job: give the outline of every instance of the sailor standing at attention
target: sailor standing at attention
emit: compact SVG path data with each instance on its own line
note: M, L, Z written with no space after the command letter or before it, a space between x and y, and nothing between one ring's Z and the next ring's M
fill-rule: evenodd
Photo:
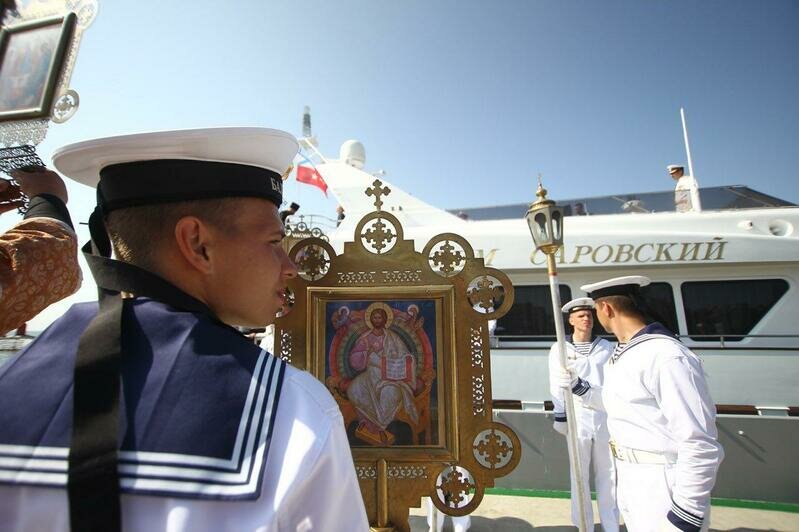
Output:
M593 514L589 486L590 466L593 466L599 514L603 529L607 532L617 532L619 528L619 513L616 502L616 476L610 449L606 414L603 410L586 407L577 396L574 402L578 432L577 439L582 471L581 476L585 498L584 505L587 511L587 523L593 523ZM566 337L566 354L576 375L589 382L603 383L603 368L613 351L613 344L592 334L594 301L588 297L573 299L562 307L562 311L568 314L568 321L573 329L573 334ZM549 353L550 389L554 405L554 430L565 436L568 430L562 388L557 384L561 369L557 344L553 344ZM575 526L580 522L577 485L575 475L571 473L572 520Z
M617 337L619 343L605 369L605 383L601 386L565 371L561 371L561 387L570 389L586 403L606 410L618 480L618 503L626 525L631 532L674 530L692 532L708 529L710 520L710 496L724 452L716 437L715 407L710 395L700 359L659 322L646 324L638 288L651 282L644 276L626 276L580 287L594 300L597 317L603 327Z
M285 132L262 128L222 128L131 135L77 143L55 151L54 164L62 174L97 189L98 205L89 222L92 241L82 249L99 289L99 303L78 303L0 370L0 530L95 531L367 531L368 524L340 411L327 390L317 379L257 347L234 326L261 327L272 322L285 301L287 282L298 273L281 245L285 230L277 212L282 200L282 178L298 150L297 139Z

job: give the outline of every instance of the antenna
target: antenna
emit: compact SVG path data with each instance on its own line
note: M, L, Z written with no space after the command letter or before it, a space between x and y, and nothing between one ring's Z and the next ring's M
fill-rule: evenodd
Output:
M685 116L684 108L680 107L680 113L682 122L688 167L691 183L690 193L691 197L692 210L698 212L702 210L699 192L698 182L694 173L692 164L692 160Z
M684 135L684 139L686 151L689 175L695 177L692 165L692 160L687 130L684 108L680 107L680 111Z
M312 137L311 122L310 110L309 106L305 106L304 108L302 124L303 137L309 138Z

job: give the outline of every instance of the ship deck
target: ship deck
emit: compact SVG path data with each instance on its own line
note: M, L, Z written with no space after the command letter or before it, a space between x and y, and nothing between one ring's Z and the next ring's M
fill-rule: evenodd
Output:
M469 532L520 532L536 530L551 532L577 530L571 525L570 514L570 500L563 498L492 494L486 494L478 509L472 514L472 524ZM722 500L712 505L710 530L721 531L799 531L799 505L761 503L729 500ZM428 532L426 518L426 502L419 508L411 508L409 521L413 532ZM446 518L443 531L452 531L451 519ZM596 532L602 530L597 521ZM596 506L593 514L597 516Z

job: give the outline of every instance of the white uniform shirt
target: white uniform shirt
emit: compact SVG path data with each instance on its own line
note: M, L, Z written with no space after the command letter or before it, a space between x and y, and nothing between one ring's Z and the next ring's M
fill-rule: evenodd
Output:
M677 212L698 212L702 210L698 190L698 186L693 176L684 175L677 180L675 188L675 208Z
M608 426L612 440L620 446L663 454L674 466L673 503L698 516L706 516L710 502L710 495L724 451L717 440L717 430L715 424L715 406L710 396L700 359L679 341L660 335L643 334L633 338L621 352L617 360L606 365L604 387L594 385L583 395L583 399L595 406L604 407L608 416Z
M122 530L127 531L158 531L173 532L218 531L301 532L324 531L356 532L367 531L369 527L340 410L324 386L310 374L287 365L259 499L251 501L234 501L191 499L122 494ZM0 485L0 532L35 531L40 532L69 531L69 513L66 489Z
M613 352L614 344L602 338L595 338L592 343L590 352L587 356L578 352L570 342L565 342L567 358L572 361L576 375L582 379L592 384L596 382L598 386L602 385L604 372L603 368ZM605 422L606 414L601 408L593 408L589 405L585 405L579 396L575 396L574 406L579 428L579 437L590 438L594 436L598 427ZM555 375L559 373L560 362L556 343L549 350L550 390L554 406L554 413L557 421L562 421L565 416L565 407L563 395L563 389L557 386Z

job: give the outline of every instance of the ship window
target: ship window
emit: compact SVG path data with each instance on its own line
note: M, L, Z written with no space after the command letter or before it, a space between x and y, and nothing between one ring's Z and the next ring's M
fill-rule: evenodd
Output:
M676 308L672 287L669 283L661 282L654 282L646 286L640 288L640 294L648 308L648 314L647 321L658 321L673 333L678 334L678 330Z
M553 318L551 297L549 285L542 285L538 286L514 286L514 303L508 313L498 319L494 335L505 341L555 341L555 327ZM570 287L564 285L560 285L561 305L572 299Z
M741 341L788 290L788 283L782 279L762 279L753 280L685 282L681 287L689 336L695 340L706 341L719 340L722 335L725 341Z

